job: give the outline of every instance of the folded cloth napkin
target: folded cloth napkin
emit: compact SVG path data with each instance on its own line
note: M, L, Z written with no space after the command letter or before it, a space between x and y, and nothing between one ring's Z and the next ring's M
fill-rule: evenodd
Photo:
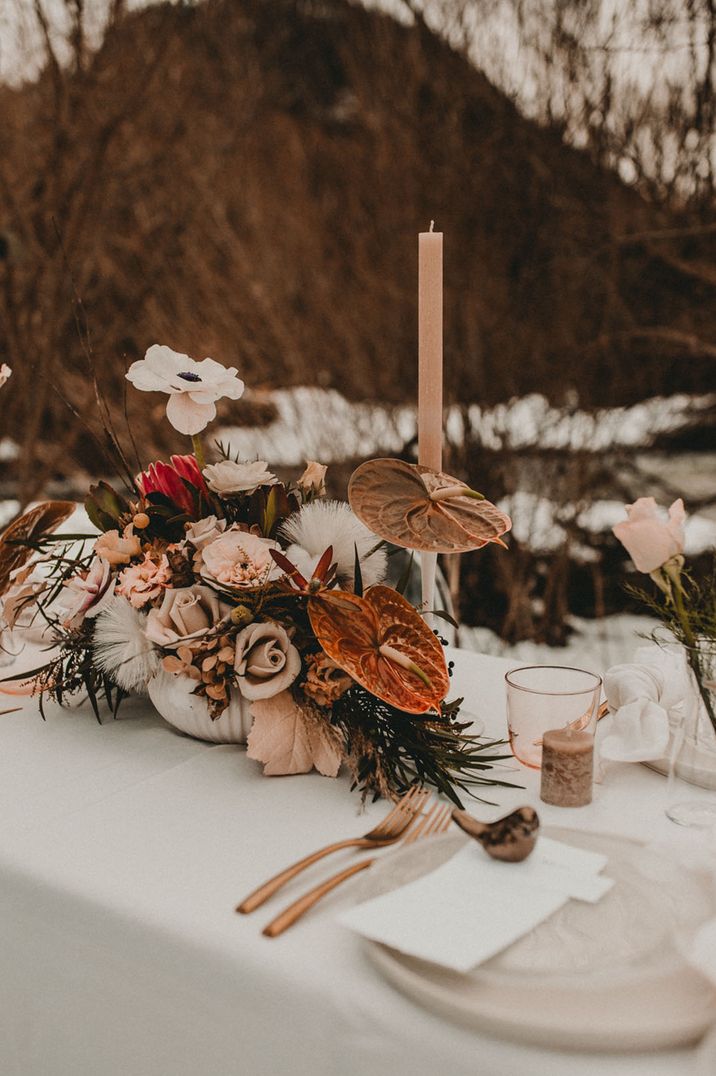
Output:
M599 748L601 759L632 762L660 759L666 756L671 728L679 725L683 719L685 700L690 691L689 672L684 656L679 651L655 646L638 649L634 663L616 665L607 672L605 678L605 690L612 717L611 728L601 741Z

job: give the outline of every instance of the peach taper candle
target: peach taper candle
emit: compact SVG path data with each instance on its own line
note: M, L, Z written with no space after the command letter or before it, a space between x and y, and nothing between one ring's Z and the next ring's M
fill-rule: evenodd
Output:
M442 471L443 358L443 233L433 231L435 223L431 221L430 230L419 234L418 309L418 350L419 356L418 399L418 441L419 463L437 471ZM427 610L433 609L437 554L422 552L421 557L422 595L423 606Z

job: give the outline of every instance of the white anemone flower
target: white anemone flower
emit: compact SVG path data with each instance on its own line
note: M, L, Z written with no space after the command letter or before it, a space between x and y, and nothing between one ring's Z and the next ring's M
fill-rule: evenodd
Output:
M376 548L380 541L355 515L347 503L330 500L317 500L304 506L285 521L280 530L280 535L290 543L285 555L309 580L321 556L329 546L333 546L333 559L336 564L338 583L353 585L356 548L359 556L363 584L366 588L383 580L386 571L387 557L384 547Z
M98 615L95 621L93 648L96 665L119 687L128 692L145 692L149 680L159 669L160 656L153 643L145 636L146 614L134 608L125 598L115 597L108 607Z
M202 472L210 489L221 495L227 495L237 493L252 493L261 486L268 486L276 484L278 480L276 476L268 470L268 465L265 461L259 460L241 463L226 459L216 464L207 465Z
M161 391L168 394L167 417L172 425L178 432L192 436L203 430L216 417L216 401L223 397L235 400L240 398L244 391L244 382L238 378L236 367L226 368L209 357L198 362L165 346L152 345L147 351L143 360L134 361L125 377L140 391Z

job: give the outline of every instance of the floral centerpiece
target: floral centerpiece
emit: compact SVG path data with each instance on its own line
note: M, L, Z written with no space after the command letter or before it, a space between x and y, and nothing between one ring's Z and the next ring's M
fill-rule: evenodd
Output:
M99 534L64 534L56 528L75 510L71 502L51 502L32 509L8 527L0 542L0 591L5 625L39 620L52 648L44 664L15 678L18 689L60 702L84 691L99 717L99 700L104 697L115 711L129 694L148 694L163 716L180 727L187 706L211 728L236 710L248 734L248 754L273 775L316 770L333 777L345 763L363 794L397 796L415 781L429 783L459 803L459 791L502 782L484 772L505 755L473 735L459 717L460 700L448 701L450 671L442 641L396 587L385 585L389 543L438 552L465 549L499 540L511 523L494 505L456 479L397 461L372 461L354 475L350 505L326 497L325 467L313 460L293 482L281 482L264 461L242 461L218 444L218 461L206 464L200 435L215 415L219 398L239 399L245 389L236 372L210 359L197 361L155 345L126 374L136 390L167 393L167 417L176 430L192 438L192 452L142 466L130 467L105 407L104 436L111 446L124 487L101 481L89 489L84 508Z

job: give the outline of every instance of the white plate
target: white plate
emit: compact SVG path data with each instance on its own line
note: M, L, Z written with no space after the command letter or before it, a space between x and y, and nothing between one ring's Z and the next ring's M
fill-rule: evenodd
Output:
M487 963L465 975L413 958L381 944L366 942L375 964L396 987L428 1008L454 1021L506 1038L547 1047L601 1052L662 1049L696 1043L716 1018L716 991L684 962L677 948L677 937L686 935L714 912L714 899L709 879L671 863L626 838L551 828L544 830L550 837L609 856L604 873L617 883L597 905L572 900L547 921ZM391 890L439 866L465 842L464 835L452 834L416 844L384 857L365 875L360 899L366 899ZM475 893L475 915L480 916L480 899Z

